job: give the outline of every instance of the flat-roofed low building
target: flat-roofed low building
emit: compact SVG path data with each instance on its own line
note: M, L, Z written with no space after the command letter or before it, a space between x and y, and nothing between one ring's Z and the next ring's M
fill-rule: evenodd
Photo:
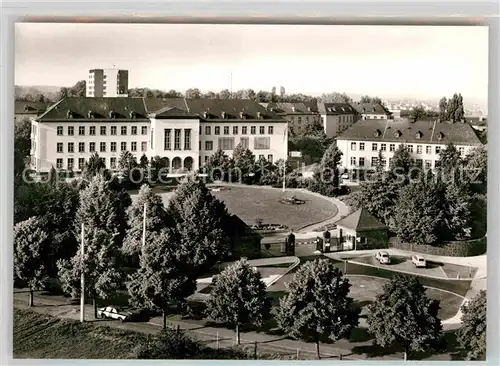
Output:
M337 145L342 152L341 165L345 170L360 170L377 166L379 150L385 158L383 164L387 170L394 153L402 143L406 145L419 165L427 169L434 169L439 159L439 152L452 142L459 151L461 156L465 156L471 149L483 145L469 123L433 122L427 121L407 122L401 122L384 119L360 120L336 138Z

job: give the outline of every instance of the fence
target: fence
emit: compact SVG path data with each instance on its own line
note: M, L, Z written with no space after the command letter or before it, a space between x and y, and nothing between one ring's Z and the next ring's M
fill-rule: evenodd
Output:
M487 240L486 237L478 239L459 241L454 241L448 242L443 245L439 246L424 245L407 243L402 242L398 237L389 239L389 247L395 249L401 249L399 250L414 252L431 255L457 257L467 257L481 255L486 253Z

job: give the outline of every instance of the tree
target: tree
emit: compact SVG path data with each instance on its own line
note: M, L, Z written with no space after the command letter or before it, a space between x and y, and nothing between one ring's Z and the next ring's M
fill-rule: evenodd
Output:
M447 175L451 175L450 178L455 179L455 174L453 173L461 169L463 161L460 153L453 143L449 143L446 148L441 150L439 154L439 168L442 174Z
M23 118L22 120L14 125L14 181L15 193L19 187L24 184L23 178L23 174L26 168L27 164L27 160L30 154L31 146L31 121L27 118Z
M228 89L224 89L222 90L217 94L219 94L219 98L222 99L230 99L231 97L231 93Z
M98 153L93 153L85 164L83 172L85 179L89 180L93 178L95 176L99 174L103 174L106 169L106 167L104 161L99 157Z
M324 103L351 103L353 102L352 98L347 95L346 93L332 92L332 93L321 94L321 101Z
M148 168L149 164L149 161L146 155L147 154L143 154L140 159L139 162L139 167L144 171Z
M81 223L85 224L86 230L95 230L99 229L111 234L118 234L117 241L121 248L121 241L124 237L127 224L126 209L129 203L130 197L123 197L121 191L116 191L110 182L102 176L98 175L92 179L87 187L80 192L80 203L76 215L76 239L80 240Z
M203 182L197 181L194 177L190 176L178 186L168 204L167 213L176 225L173 231L175 238L174 242L179 253L182 253L185 262L197 273L203 273L227 255L229 247L229 238L227 233L231 232L230 216L224 203L213 196Z
M79 204L79 187L77 183L73 183L59 182L55 183L47 182L39 182L24 185L18 189L15 201L15 212L14 219L16 223L26 220L34 216L38 217L40 221L43 221L43 226L48 236L47 244L42 252L42 257L47 274L52 277L56 276L57 269L56 264L57 260L65 258L69 259L76 253L77 247L73 231L73 226L77 209Z
M241 143L234 148L232 156L233 167L237 170L231 174L233 178L240 179L242 183L250 183L254 180L250 177L250 173L254 173L256 161L255 160L255 156L252 151L247 148L244 148ZM233 173L240 176L234 177Z
M217 95L214 92L210 91L206 93L203 96L203 98L208 99L217 99Z
M193 294L196 289L196 282L197 272L193 272L187 263L185 254L178 250L177 244L169 230L164 229L157 235L153 235L142 249L140 257L140 266L139 270L129 277L127 284L128 291L131 298L131 303L137 306L144 306L162 311L163 317L163 329L166 329L166 321L169 309L172 305L176 305L182 308L185 306L185 298Z
M411 179L417 178L422 171L422 166L417 166L416 162L408 148L408 146L404 144L400 144L398 148L395 151L389 167L390 168L386 179L394 180L397 185L392 188L396 188L398 192L401 187L409 183Z
M229 157L224 151L219 149L215 153L210 156L204 166L204 172L209 175L212 180L228 180L233 164Z
M335 195L339 187L340 177L339 165L343 154L334 142L325 152L320 163L319 167L314 174L314 179L320 193L324 195L331 196Z
M135 156L131 152L127 151L122 151L118 160L118 169L121 174L121 182L124 186L129 187L133 187L140 183L141 180L143 180L143 172L138 168L138 164Z
M382 105L383 104L381 98L377 97L371 97L367 95L360 97L360 103L369 103L378 104Z
M410 118L413 122L417 122L419 120L423 120L427 115L426 111L423 106L420 105L415 107L410 111Z
M349 334L352 329L358 325L359 311L353 308L353 300L348 296L351 286L348 280L332 261L327 259L306 262L297 270L288 286L289 293L280 300L280 305L276 318L279 327L292 337L308 341L314 341L316 345L317 357L320 358L319 342L324 338L328 338L334 342Z
M176 91L172 89L165 93L165 97L168 98L182 98L182 93Z
M458 331L457 338L462 347L468 351L467 356L467 360L486 360L486 341L487 319L487 299L485 290L481 290L478 294L461 308L462 314L461 320L462 326Z
M118 270L118 257L120 247L118 233L110 233L97 226L86 225L84 233L84 255L81 254L81 242L80 249L75 256L70 260L62 260L58 262L59 274L63 291L69 294L74 298L78 297L81 293L81 287L80 278L83 271L85 281L85 295L93 300L94 313L94 317L97 318L97 303L98 299L107 299L117 290L121 280L121 275Z
M152 183L157 183L158 181L162 182L163 178L168 174L170 168L168 158L164 157L159 157L161 156L157 155L152 158L150 162L149 179Z
M470 188L473 192L482 194L486 194L487 190L487 174L488 160L487 151L484 146L480 146L473 149L468 153L464 160L464 167L466 178L469 183Z
M140 189L137 197L127 211L128 221L128 227L123 246L123 252L129 255L138 255L141 249L143 232L144 208L146 204L146 239L148 240L153 235L157 235L163 229L168 226L168 218L163 203L162 198L146 185L143 185Z
M409 351L421 351L438 347L442 339L442 326L441 321L438 317L439 301L430 299L426 295L426 290L420 283L416 277L411 277L396 275L390 282L384 285L382 293L378 295L373 303L369 305L369 312L367 320L369 331L375 338L375 342L382 347L399 346L405 351L408 359L410 359Z
M79 80L75 85L70 88L70 96L77 97L85 97L86 95L86 80Z
M200 99L202 94L200 90L197 88L193 88L186 90L185 97L188 99Z
M14 270L16 277L23 281L27 284L30 293L29 302L29 307L33 306L33 291L42 287L47 277L43 259L43 253L44 247L47 243L48 236L44 229L43 221L36 217L32 217L15 225L14 230Z
M442 97L439 102L439 120L442 121L446 121L448 118L448 101L446 97Z
M249 324L261 326L264 319L268 316L270 309L270 304L267 299L266 286L262 281L260 273L249 265L247 261L243 259L224 269L220 274L213 277L211 293L207 301L207 315L212 319L226 323L236 327L236 343L240 345L240 327Z
M364 208L374 216L387 225L390 225L392 219L394 214L395 205L398 199L398 195L397 184L393 184L392 181L385 179L376 179L375 181L363 182L360 184L360 188L354 198L360 207Z
M417 182L409 184L401 189L395 209L392 228L403 241L419 244L435 244L441 239L447 228L443 194L438 184L432 182L427 182L423 179Z
M58 101L66 98L71 96L71 93L70 88L65 87L61 87L57 95L57 99Z

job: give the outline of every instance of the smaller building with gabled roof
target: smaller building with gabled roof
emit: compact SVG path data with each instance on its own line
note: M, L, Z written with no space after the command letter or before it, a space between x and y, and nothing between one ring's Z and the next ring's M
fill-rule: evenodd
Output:
M346 250L375 249L384 248L388 248L388 230L386 226L377 219L364 208L360 208L360 209L343 218L336 223L340 245Z

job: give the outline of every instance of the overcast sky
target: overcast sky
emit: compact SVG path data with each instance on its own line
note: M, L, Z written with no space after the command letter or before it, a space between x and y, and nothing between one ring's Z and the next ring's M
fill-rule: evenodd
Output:
M360 26L202 25L95 24L61 24L25 23L16 25L15 64L15 85L38 85L71 86L78 80L87 79L89 69L115 67L129 70L129 86L181 90L197 87L204 91L230 88L230 75L232 71L232 90L244 88L270 90L274 86L284 86L288 94L297 92L317 94L334 91L359 94L378 95L382 97L437 97L460 92L467 96L486 100L488 77L488 27Z

